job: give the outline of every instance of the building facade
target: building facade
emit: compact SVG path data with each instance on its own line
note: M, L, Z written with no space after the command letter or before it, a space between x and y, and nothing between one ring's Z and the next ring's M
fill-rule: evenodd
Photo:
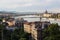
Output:
M48 13L47 9L43 14L43 17L48 17L48 18L52 16L53 14L52 13Z
M47 26L51 23L49 22L25 22L24 25L24 31L28 33L30 33L32 38L29 39L36 40L42 40L42 29L47 28L45 27L49 27Z

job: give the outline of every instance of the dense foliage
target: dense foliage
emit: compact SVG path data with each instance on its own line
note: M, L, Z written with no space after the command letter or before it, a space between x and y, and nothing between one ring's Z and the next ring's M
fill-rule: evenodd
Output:
M43 40L60 40L60 26L57 25L59 24L50 24L48 27L43 30Z
M0 19L0 40L28 40L30 38L28 36L30 35L28 33L24 32L23 27L21 28L16 29L12 31L10 30L8 30L5 28L8 24L2 22L2 19Z

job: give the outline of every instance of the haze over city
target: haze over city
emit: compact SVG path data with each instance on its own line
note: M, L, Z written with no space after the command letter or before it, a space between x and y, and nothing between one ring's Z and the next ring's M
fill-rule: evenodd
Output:
M0 11L4 11L13 12L45 12L43 11L48 10L48 12L60 12L60 0L0 0Z

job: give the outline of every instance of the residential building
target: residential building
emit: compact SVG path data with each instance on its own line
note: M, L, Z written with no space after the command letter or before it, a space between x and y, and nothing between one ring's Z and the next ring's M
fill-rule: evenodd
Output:
M49 22L44 21L46 22L41 22L37 21L35 22L25 22L24 25L24 31L28 33L30 33L32 38L29 39L36 40L42 40L42 30L47 27L49 27L47 26L51 23Z
M14 26L15 24L15 20L12 18L11 18L7 21L9 27L10 26Z

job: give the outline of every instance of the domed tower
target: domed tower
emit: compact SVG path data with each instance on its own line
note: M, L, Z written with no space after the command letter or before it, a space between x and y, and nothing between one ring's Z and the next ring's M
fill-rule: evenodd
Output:
M46 13L48 13L47 9L45 12Z

